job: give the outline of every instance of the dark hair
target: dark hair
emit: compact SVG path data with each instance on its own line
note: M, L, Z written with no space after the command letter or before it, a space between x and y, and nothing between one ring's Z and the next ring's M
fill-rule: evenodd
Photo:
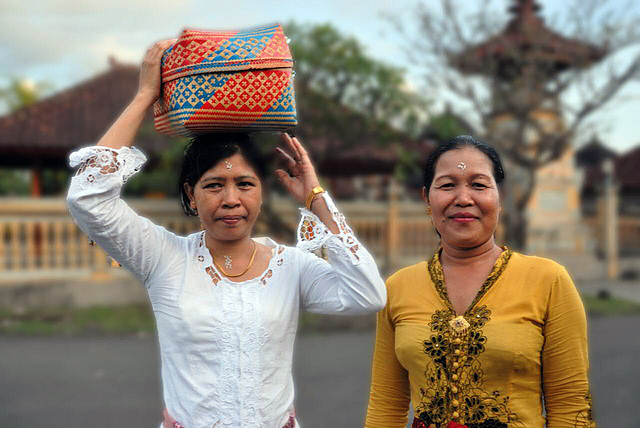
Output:
M502 163L498 154L491 146L468 135L457 136L436 148L430 155L427 160L424 171L424 185L428 192L434 178L435 172L435 167L440 156L448 151L453 150L460 149L464 147L472 147L484 153L489 159L493 165L493 175L497 184L501 183L505 178L505 174L503 168Z
M193 138L186 147L178 185L181 197L182 208L186 215L191 216L198 215L191 207L190 200L184 186L185 182L192 187L197 183L204 173L222 161L236 154L241 154L244 158L253 168L262 182L265 178L266 168L264 160L251 135L246 133L220 133L200 135Z

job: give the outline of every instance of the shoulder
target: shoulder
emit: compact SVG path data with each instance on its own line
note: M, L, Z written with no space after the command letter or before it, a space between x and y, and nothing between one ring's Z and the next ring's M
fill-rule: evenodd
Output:
M553 260L547 258L519 253L517 252L513 252L509 261L509 266L520 271L536 272L543 275L555 275L559 271L565 269L562 265Z
M560 284L560 285L569 283L572 285L571 279L564 266L553 260L544 257L534 256L513 252L509 262L508 269L510 276L514 275L521 280L531 285L538 284L550 287Z
M313 252L305 251L295 246L277 244L274 248L276 252L279 252L285 255L287 259L294 263L301 264L305 264L323 260L320 255L320 250Z

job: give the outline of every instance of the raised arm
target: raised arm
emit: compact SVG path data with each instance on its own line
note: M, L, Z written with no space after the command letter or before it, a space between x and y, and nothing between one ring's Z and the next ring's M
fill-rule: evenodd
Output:
M133 100L109 129L100 140L97 145L111 148L118 149L124 146L130 147L147 111L160 96L161 81L160 64L164 51L170 47L175 41L175 39L171 39L158 42L148 49L141 65L138 90Z
M574 284L565 269L560 267L550 292L544 329L545 340L542 355L542 379L547 421L547 427L552 428L577 427L595 427L592 415L588 376L589 363L588 356L586 318L584 308Z
M301 306L308 311L318 313L360 315L376 312L383 308L386 298L386 291L373 258L364 247L360 244L329 196L323 190L318 194L319 181L307 152L297 139L284 134L283 139L288 151L278 149L288 165L288 171L281 169L275 171L279 179L291 196L301 205L306 207L302 212L302 218L298 230L298 247L309 254L304 255L300 265ZM322 247L327 248L328 262L310 253Z
M167 260L171 260L171 251L166 248L175 249L175 236L148 220L138 215L120 199L121 188L130 176L139 171L146 158L139 150L130 147L147 110L159 95L160 63L162 52L172 42L167 41L158 43L148 50L142 65L139 90L130 104L101 139L97 146L83 148L70 155L70 165L79 169L72 179L67 198L67 202L70 212L81 229L109 254L142 281L147 282L158 267L167 266L162 261L162 257L169 256Z

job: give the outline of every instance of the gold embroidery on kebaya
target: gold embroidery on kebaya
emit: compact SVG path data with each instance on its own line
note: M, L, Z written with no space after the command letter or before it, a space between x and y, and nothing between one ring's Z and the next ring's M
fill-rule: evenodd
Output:
M465 314L465 319L467 314L486 293L494 284L501 275L512 255L512 251L506 247L496 262L492 270L487 278L484 282ZM440 261L440 250L438 250L428 262L428 270L437 292L449 309L454 310L449 300L444 280L444 275Z
M575 427L578 428L595 428L596 425L593 418L592 405L592 397L590 391L584 397L587 404L587 409L582 411L576 416Z
M478 356L486 350L487 338L481 330L491 319L491 311L485 306L475 306L481 297L490 289L503 272L512 254L507 248L502 254L471 305L464 315L457 316L449 300L444 283L444 277L437 252L428 264L429 272L438 293L448 309L436 311L432 316L429 325L432 333L429 339L423 341L423 350L428 356L425 371L425 386L420 389L420 404L415 407L413 428L446 427L450 424L478 428L525 427L509 407L509 397L502 395L500 391L487 391L483 390L484 373Z

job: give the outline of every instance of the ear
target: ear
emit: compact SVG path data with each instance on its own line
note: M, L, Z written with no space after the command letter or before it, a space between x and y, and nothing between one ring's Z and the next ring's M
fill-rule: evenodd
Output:
M428 191L426 188L427 187L422 187L422 192L421 190L422 198L426 204L429 204L429 200Z
M191 186L186 182L184 184L183 182L183 187L190 201L190 204L191 208L195 210L196 208L195 198L193 192L193 187Z

